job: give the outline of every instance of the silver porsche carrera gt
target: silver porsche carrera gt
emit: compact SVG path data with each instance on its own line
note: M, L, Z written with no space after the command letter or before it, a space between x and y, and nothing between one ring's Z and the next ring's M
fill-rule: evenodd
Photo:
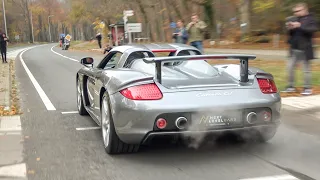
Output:
M81 63L85 66L79 70L76 77L77 85L77 107L80 115L90 115L97 124L101 127L104 146L107 153L112 154L120 153L137 152L139 147L155 137L164 136L191 136L199 134L206 134L226 132L231 132L249 135L262 142L266 142L274 137L280 123L281 98L271 74L257 68L249 67L249 61L255 59L255 55L235 54L216 54L202 55L199 50L189 45L177 44L148 44L144 45L132 44L113 48L98 65L94 66L94 58L86 57L81 59ZM211 65L208 60L235 59L239 60L239 64ZM165 56L156 56L156 53L165 53Z

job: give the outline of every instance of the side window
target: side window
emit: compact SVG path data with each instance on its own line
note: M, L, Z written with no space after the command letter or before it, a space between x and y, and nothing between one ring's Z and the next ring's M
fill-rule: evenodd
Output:
M105 69L114 68L119 62L122 55L122 53L118 52L112 52L114 53L110 54L110 56L106 56L106 57L101 64L100 68Z
M118 52L114 54L108 62L107 65L117 65L122 55L123 54Z

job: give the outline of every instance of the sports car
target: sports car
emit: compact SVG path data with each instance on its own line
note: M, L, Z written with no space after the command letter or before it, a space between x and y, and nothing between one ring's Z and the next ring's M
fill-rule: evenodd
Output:
M257 68L249 67L249 61L255 59L255 55L237 54L211 54L203 55L195 47L179 44L151 44L143 45L134 44L115 47L104 57L100 63L94 66L94 59L86 56L79 61L85 66L79 70L76 75L77 97L77 106L80 115L89 115L101 128L103 143L107 154L128 153L137 152L140 146L147 143L155 137L168 136L183 137L190 137L196 135L207 135L217 133L232 132L253 137L261 142L265 142L273 138L280 124L281 106L281 99L271 74ZM214 65L209 62L213 60L239 60L239 64ZM159 52L169 53L165 56L155 56Z

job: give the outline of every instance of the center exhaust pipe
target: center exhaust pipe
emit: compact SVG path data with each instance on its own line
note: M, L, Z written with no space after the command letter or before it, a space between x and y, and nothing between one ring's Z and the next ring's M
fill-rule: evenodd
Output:
M184 117L180 117L176 119L175 124L177 128L181 130L186 128L187 126L187 122L188 120Z
M257 121L257 114L254 112L250 112L249 114L248 112L247 118L247 122L250 124L252 124Z

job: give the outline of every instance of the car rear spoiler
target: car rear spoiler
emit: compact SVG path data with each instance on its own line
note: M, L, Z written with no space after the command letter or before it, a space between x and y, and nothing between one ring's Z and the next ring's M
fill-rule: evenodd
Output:
M212 54L210 55L195 55L181 56L161 57L157 57L145 58L142 60L146 63L155 63L156 71L156 79L160 84L162 81L161 74L161 66L162 62L186 61L195 60L208 60L219 59L230 60L239 59L240 61L240 82L248 82L248 62L249 60L253 60L257 57L255 55L237 54Z

